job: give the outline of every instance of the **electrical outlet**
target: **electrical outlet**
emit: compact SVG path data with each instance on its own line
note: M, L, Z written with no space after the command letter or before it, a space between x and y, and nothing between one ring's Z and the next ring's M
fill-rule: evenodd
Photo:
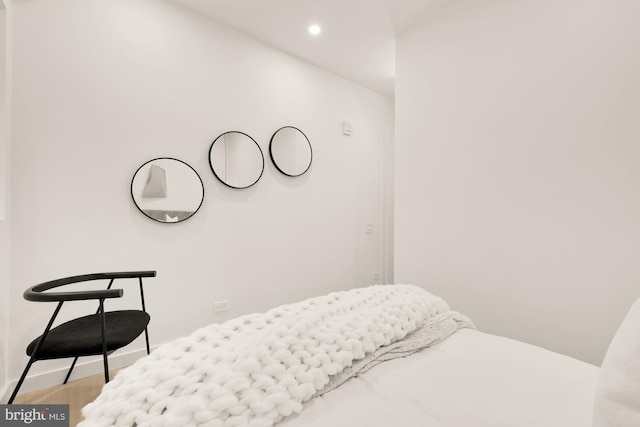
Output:
M372 276L373 283L375 284L379 284L380 280L380 273L378 272L374 272Z
M228 301L217 301L219 302L214 302L213 307L213 312L216 313L223 312L228 310Z
M373 222L365 222L365 233L368 234L373 234L374 230L374 226Z

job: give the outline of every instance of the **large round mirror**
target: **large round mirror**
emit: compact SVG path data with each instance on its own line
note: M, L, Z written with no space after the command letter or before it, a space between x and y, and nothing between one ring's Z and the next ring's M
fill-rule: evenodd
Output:
M302 175L310 168L312 160L312 150L310 142L304 133L300 130L291 126L285 126L276 131L270 140L269 151L271 159L277 169L282 173L288 176L294 177Z
M240 189L249 187L255 184L260 178L264 170L264 158L263 153L256 141L248 135L241 132L231 131L223 134L216 138L210 147L209 156L209 161L212 171L218 180L224 184L232 188Z
M194 215L202 204L204 197L204 187L201 178L193 168L184 162L173 158L156 158L145 163L135 172L131 184L131 191L132 197L138 209L146 216L157 221L165 223L180 222Z

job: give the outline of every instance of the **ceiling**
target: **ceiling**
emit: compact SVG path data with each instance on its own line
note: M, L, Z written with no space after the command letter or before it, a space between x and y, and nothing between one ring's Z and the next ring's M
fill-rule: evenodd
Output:
M260 40L272 46L389 97L394 97L395 63L395 38L418 21L451 0L173 0L173 1ZM318 24L322 29L322 34L313 37L306 31L310 24Z

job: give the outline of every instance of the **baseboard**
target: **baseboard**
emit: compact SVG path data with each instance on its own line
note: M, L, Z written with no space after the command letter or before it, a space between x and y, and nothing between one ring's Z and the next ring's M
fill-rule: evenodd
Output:
M67 373L68 367L64 368L42 373L27 377L20 390L20 394L55 386L62 384ZM102 357L98 357L83 363L80 358L74 369L69 381L73 381L82 378L98 374L102 374L104 370ZM146 349L142 349L125 353L110 355L108 359L109 363L109 370L120 369L131 365L140 358L146 355ZM0 391L0 403L6 403L17 384L17 379L6 384ZM69 366L71 363L71 359L69 359ZM155 347L150 348L153 351Z
M10 396L10 389L9 384L4 384L0 389L0 403L2 403L7 402Z

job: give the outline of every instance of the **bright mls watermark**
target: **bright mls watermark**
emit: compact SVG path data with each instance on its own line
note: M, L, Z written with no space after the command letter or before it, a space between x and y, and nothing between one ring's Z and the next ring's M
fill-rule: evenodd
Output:
M0 427L28 426L41 427L69 427L69 405L24 405L0 405Z

